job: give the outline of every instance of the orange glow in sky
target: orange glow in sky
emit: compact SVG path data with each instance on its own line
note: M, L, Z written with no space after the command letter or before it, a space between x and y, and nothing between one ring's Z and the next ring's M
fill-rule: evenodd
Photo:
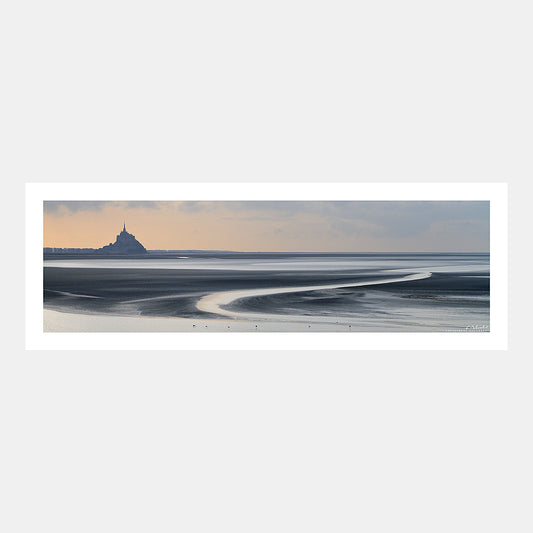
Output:
M489 244L488 202L44 202L44 247L99 248L114 241L125 220L127 229L148 249L185 250L286 251L444 251L487 252Z

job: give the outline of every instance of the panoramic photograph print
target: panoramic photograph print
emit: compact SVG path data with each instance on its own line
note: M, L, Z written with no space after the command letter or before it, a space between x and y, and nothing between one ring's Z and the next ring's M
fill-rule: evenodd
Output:
M490 332L490 201L59 201L43 201L43 332L309 332Z

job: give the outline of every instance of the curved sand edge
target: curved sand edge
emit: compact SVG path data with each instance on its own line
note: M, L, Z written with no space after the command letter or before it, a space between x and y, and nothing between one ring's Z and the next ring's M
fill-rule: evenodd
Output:
M202 311L238 319L249 320L279 320L279 315L274 314L233 311L222 307L228 305L236 300L245 298L269 295L302 292L317 290L371 286L418 280L431 277L431 272L419 272L405 276L381 280L365 281L337 284L326 284L295 287L273 288L251 289L218 292L209 294L200 299L195 306ZM294 322L322 322L322 317L312 317L293 315L286 318Z

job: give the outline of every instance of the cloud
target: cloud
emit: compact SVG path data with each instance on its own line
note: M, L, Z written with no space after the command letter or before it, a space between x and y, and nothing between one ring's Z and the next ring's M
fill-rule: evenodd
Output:
M70 213L87 212L97 212L109 207L115 207L123 209L137 209L141 208L146 209L157 209L166 202L142 201L83 201L43 201L44 212L48 214L53 214L65 210Z
M44 209L46 213L55 213L62 209L72 213L87 211L99 211L107 207L114 207L124 209L139 209L170 210L188 214L199 213L219 213L237 218L245 218L249 220L267 220L296 219L303 215L316 215L334 221L342 221L347 222L351 220L364 221L383 228L392 236L401 236L420 233L436 222L452 220L489 220L489 202L455 201L272 201L192 201L176 202L154 201L44 201Z
M116 205L120 206L125 204L125 207L129 209L136 209L140 208L145 209L158 209L165 202L145 201L129 201L127 202L115 202Z
M62 210L65 210L71 213L75 213L85 211L99 211L111 203L107 201L44 201L44 212L49 214L58 212Z
M476 220L483 221L488 230L489 214L489 202L476 202L420 201L410 201L406 202L392 201L385 202L364 201L360 202L346 202L324 203L324 213L333 220L342 221L347 228L352 220L358 226L363 221L373 226L373 231L391 237L403 237L420 235L434 223L458 220Z

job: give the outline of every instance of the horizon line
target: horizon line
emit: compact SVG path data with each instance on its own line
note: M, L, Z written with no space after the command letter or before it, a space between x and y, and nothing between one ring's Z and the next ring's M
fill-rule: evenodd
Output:
M314 250L300 251L264 250L236 250L214 249L146 249L147 252L217 252L240 253L284 253L301 254L318 253L323 254L332 253L330 254L341 253L351 254L360 253L427 253L472 254L489 254L491 250L485 251L443 251L413 250L391 251L373 251L369 250L347 251L340 250L334 251L318 251ZM43 250L49 249L68 250L92 250L96 252L102 250L100 248L83 247L85 248L75 247L43 246ZM107 256L122 255L120 256L135 255L140 254L116 253L113 254L104 254Z

